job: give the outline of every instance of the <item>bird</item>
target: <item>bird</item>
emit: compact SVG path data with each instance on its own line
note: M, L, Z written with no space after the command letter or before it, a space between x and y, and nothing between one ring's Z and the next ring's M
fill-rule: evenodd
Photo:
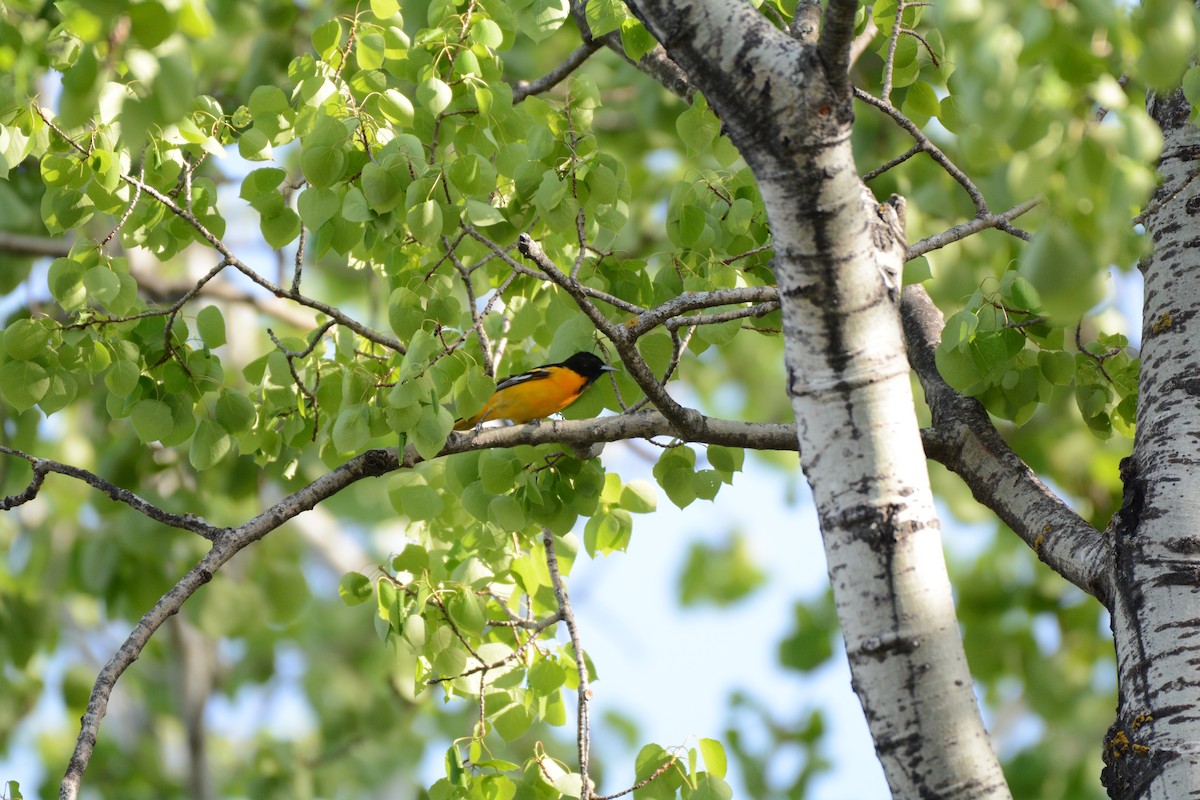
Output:
M605 372L617 371L591 352L578 352L562 362L539 366L525 372L505 378L497 384L495 391L479 412L470 417L456 419L453 430L466 431L489 420L508 420L517 425L544 418L569 406Z

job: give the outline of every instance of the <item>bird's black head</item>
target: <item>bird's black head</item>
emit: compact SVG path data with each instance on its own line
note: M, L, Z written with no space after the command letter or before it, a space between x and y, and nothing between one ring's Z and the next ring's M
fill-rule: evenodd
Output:
M586 352L579 352L562 362L562 366L568 367L579 374L588 378L589 382L598 378L603 372L616 370L594 354Z

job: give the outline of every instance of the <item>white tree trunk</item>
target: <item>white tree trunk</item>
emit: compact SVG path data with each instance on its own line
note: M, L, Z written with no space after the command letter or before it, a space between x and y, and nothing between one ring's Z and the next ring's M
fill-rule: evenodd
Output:
M1200 131L1189 119L1190 106L1180 93L1154 100L1151 109L1166 137L1160 165L1163 181L1150 206L1145 223L1154 243L1154 254L1143 265L1145 280L1144 322L1137 428L1133 456L1124 463L1125 500L1113 528L1115 594L1112 620L1119 671L1119 704L1117 720L1106 737L1104 782L1113 798L1200 798L1200 592L1200 327L1200 262L1195 245L1200 241L1200 183L1195 182Z
M906 247L896 209L875 203L857 176L848 139L853 118L844 64L855 3L831 2L823 33L842 32L847 40L815 42L815 26L801 28L796 40L777 30L747 4L719 0L640 0L630 3L674 59L703 92L757 177L771 224L786 343L786 363L804 470L815 495L831 578L854 681L893 795L898 798L1006 798L1010 796L980 717L958 630L913 402L899 314L899 276Z

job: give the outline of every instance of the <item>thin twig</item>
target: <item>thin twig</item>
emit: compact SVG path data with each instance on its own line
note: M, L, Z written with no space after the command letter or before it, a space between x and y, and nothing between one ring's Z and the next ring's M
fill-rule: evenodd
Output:
M864 175L862 179L864 183L868 183L872 180L911 158L925 150L921 142L913 145L910 149Z
M0 444L0 454L23 459L31 464L34 474L30 483L21 494L0 498L0 510L7 510L34 499L42 487L46 473L52 472L77 479L99 490L116 502L124 503L134 510L153 520L166 525L195 533L210 541L217 541L227 530L212 525L194 514L176 515L161 509L130 491L120 487L84 469L49 459L37 457Z
M970 197L976 209L977 216L983 217L991 215L982 193L970 178L902 112L887 101L876 97L854 86L854 97L882 111L889 116L903 129L957 182L961 185Z
M1001 223L1007 223L1031 210L1041 202L1041 198L1033 198L1000 213L981 218L977 218L921 240L909 247L905 257L906 261L961 240L980 231L992 228L1004 229ZM1016 234L1019 238L1028 239L1029 235L1022 231ZM1016 229L1010 227L1006 232L1013 233Z
M591 800L613 800L639 790L643 788L656 779L667 772L678 760L677 756L672 755L669 759L643 780L628 788L619 792L608 795L594 795Z
M898 0L894 21L888 44L888 50L885 58L880 96L885 103L891 106L891 96L893 85L895 55L902 26L902 16L908 5L902 0Z
M589 800L592 794L589 776L590 741L589 702L591 698L586 663L574 616L560 571L554 543L554 534L548 529L543 529L543 541L546 553L546 561L559 611L567 628L578 673L577 706L577 740L581 789L580 800Z
M596 40L586 40L569 55L560 65L541 77L531 82L520 81L513 87L513 104L520 103L529 96L542 93L552 88L585 62L589 57L603 46L603 42Z

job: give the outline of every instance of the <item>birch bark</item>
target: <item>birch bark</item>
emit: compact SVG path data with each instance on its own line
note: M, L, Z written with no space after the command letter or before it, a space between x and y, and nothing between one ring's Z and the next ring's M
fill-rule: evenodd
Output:
M877 203L857 178L849 138L853 117L846 65L855 3L833 1L826 12L822 42L811 28L794 40L773 27L748 4L714 0L639 0L629 3L708 100L757 178L771 224L786 343L786 367L805 475L814 491L832 583L854 682L894 797L1007 798L1009 793L980 717L960 638L914 408L899 315L899 276L906 250L900 208Z
M1112 620L1118 664L1119 694L1118 715L1105 741L1103 781L1112 798L1200 798L1200 623L1200 453L1197 448L1200 425L1200 332L1196 311L1200 306L1200 269L1195 248L1200 239L1200 184L1196 184L1196 160L1200 152L1200 129L1189 120L1190 108L1181 91L1152 101L1150 110L1165 134L1160 169L1163 181L1147 210L1146 227L1154 243L1154 254L1142 265L1145 279L1144 319L1137 427L1133 455L1124 462L1125 500L1113 526L1115 593Z

